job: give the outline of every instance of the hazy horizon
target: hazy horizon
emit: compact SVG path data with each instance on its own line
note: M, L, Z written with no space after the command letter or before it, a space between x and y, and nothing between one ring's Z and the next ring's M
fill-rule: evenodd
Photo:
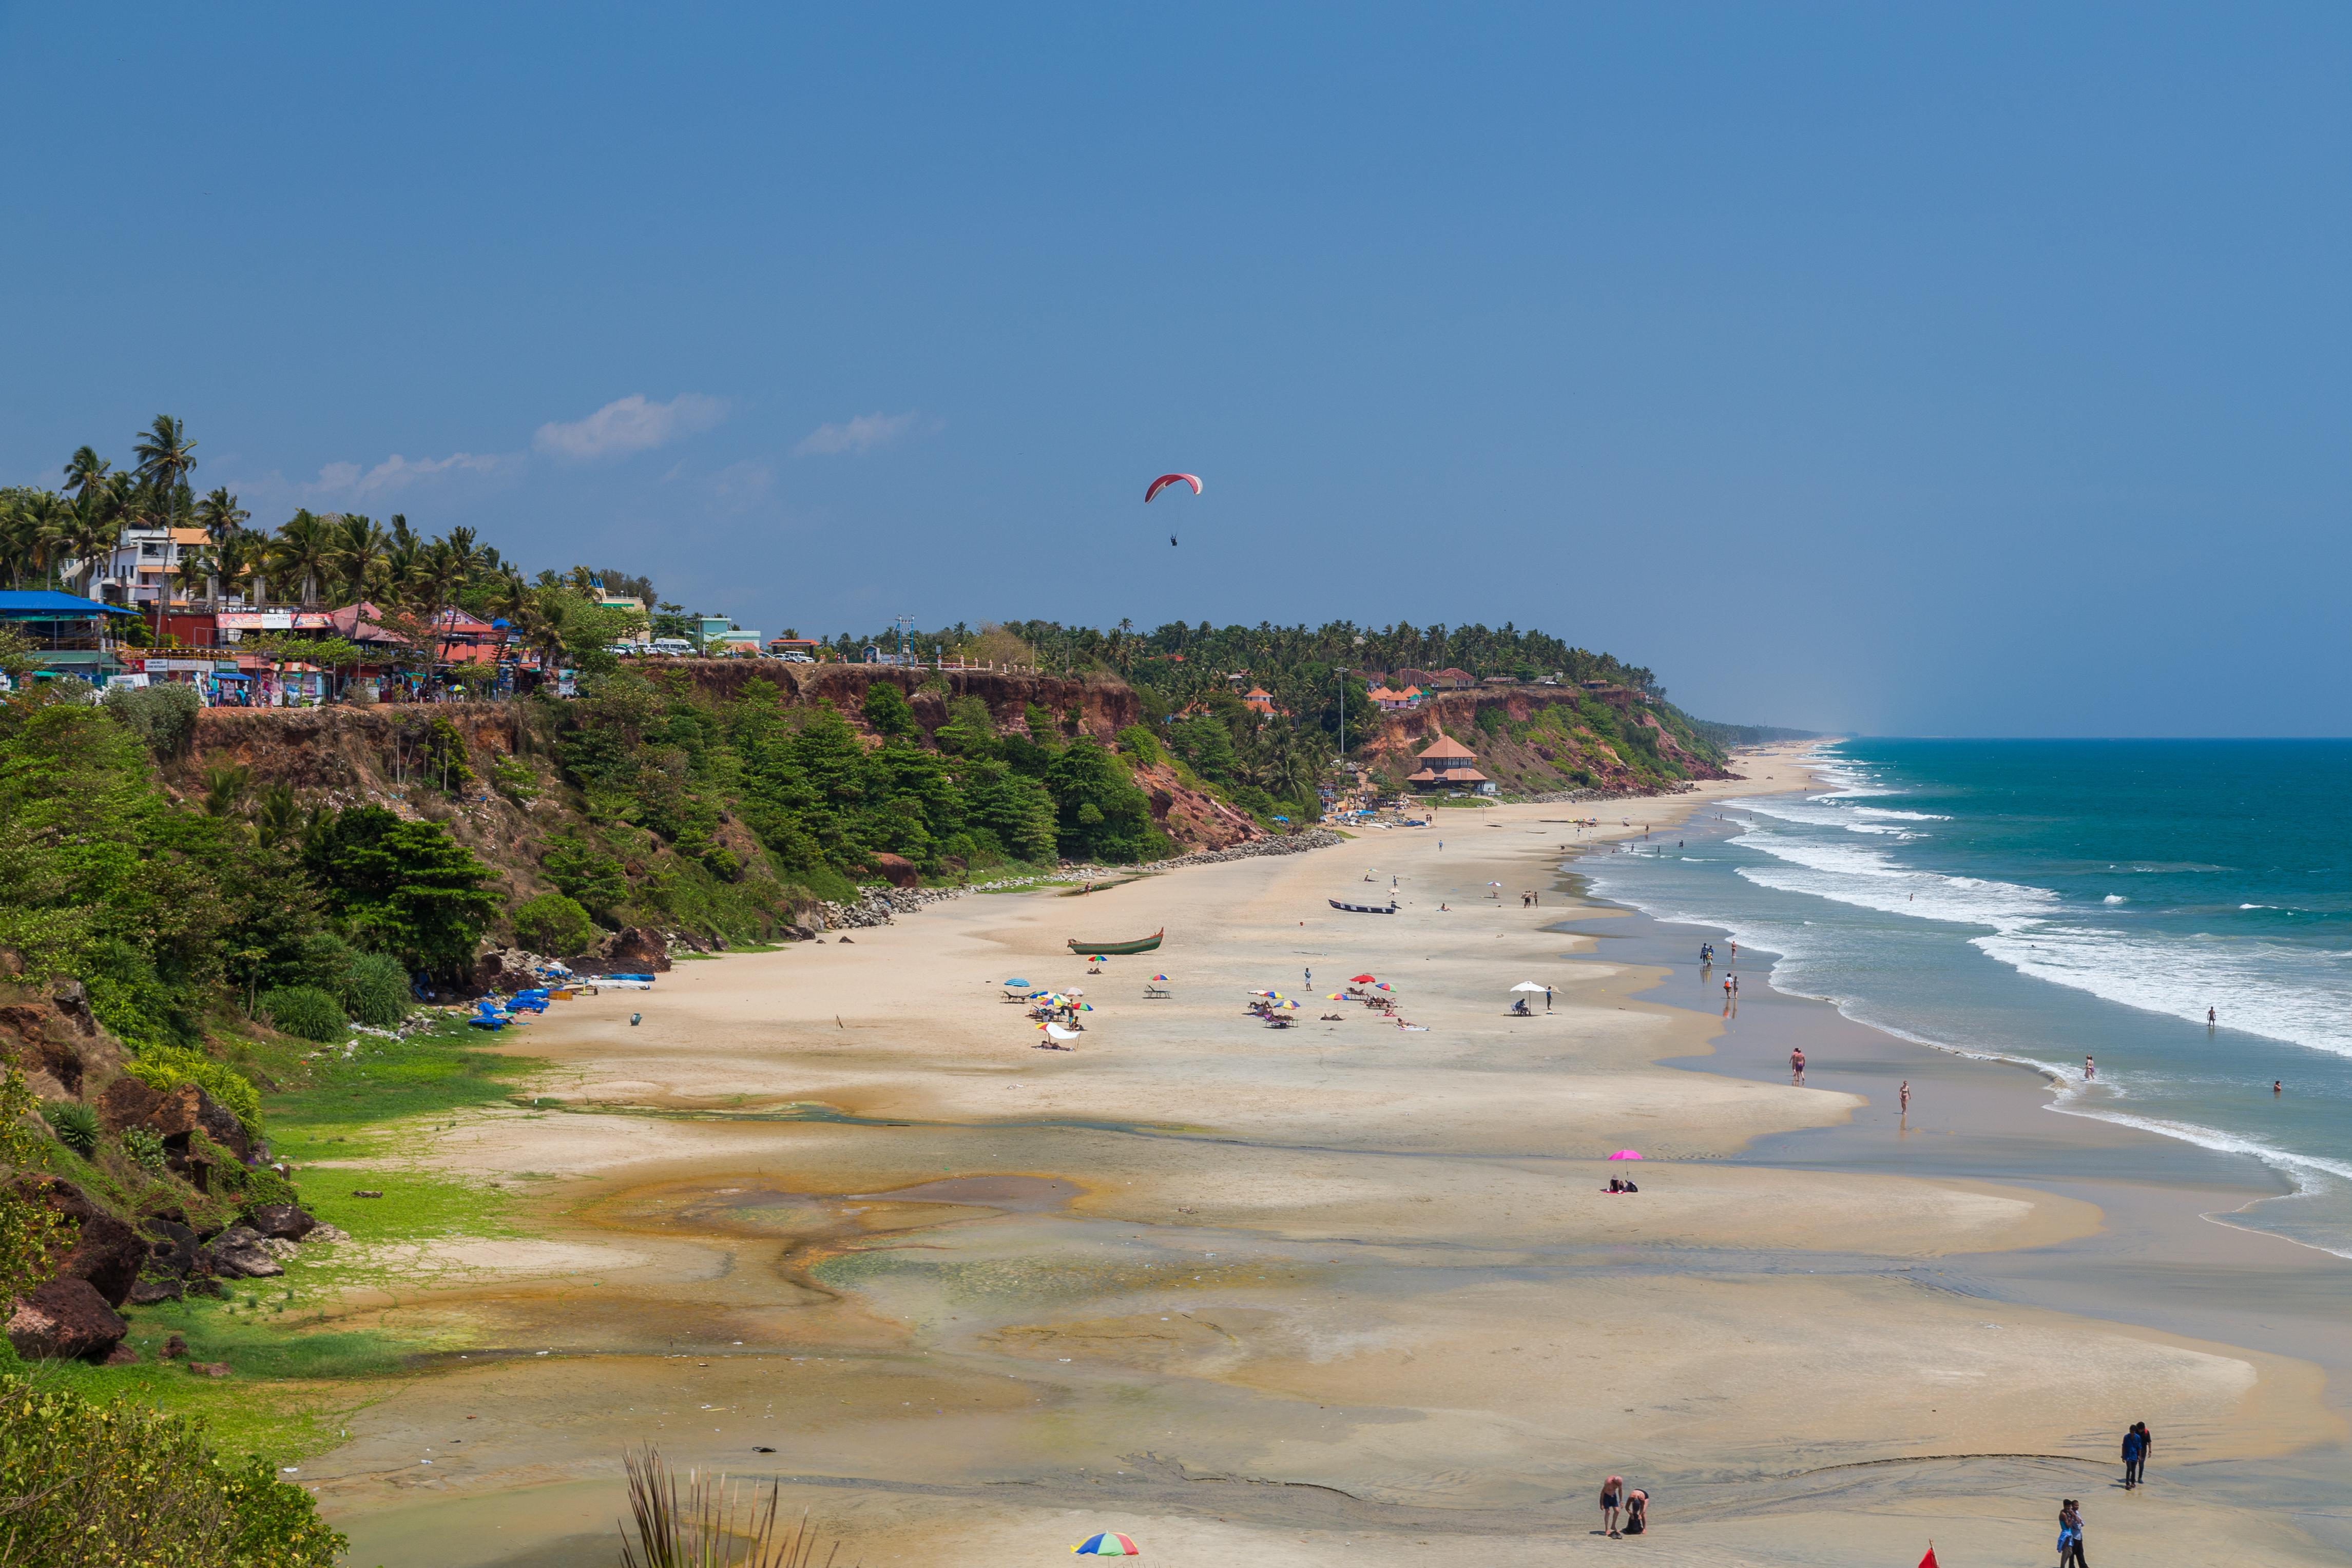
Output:
M470 528L528 566L610 565L772 635L985 620L1517 623L1654 668L1677 705L1705 718L1871 735L2289 737L2352 733L2343 683L2347 320L2352 14L2324 7L1699 7L1666 10L851 12L415 7L389 13L0 11L17 78L0 111L15 243L0 252L12 377L0 395L0 484L47 483L83 442L118 461L159 412L188 422L200 491L228 485L266 527L303 506ZM1145 482L1175 468L1205 483L1142 506Z

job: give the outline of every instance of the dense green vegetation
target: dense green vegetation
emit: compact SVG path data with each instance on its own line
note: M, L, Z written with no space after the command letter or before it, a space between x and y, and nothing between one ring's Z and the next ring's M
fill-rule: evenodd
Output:
M1689 753L1709 762L1721 760L1717 740L1667 703L1652 672L1514 625L1362 627L1341 621L1318 627L1168 625L1145 632L1126 622L1108 631L1030 620L975 631L966 624L908 635L908 645L922 653L1005 660L1057 674L1113 674L1133 686L1144 700L1145 733L1190 775L1261 818L1307 821L1320 815L1318 789L1342 747L1355 754L1380 726L1380 710L1367 695L1370 679L1416 669L1429 674L1451 667L1480 679L1502 674L1521 682L1553 678L1565 687L1602 680L1648 695L1647 708ZM1595 739L1616 753L1635 782L1660 787L1685 776L1678 760L1658 755L1651 732L1601 704L1586 702L1558 717L1538 721L1562 743ZM841 636L831 646L845 658L898 645L895 633L863 639ZM1243 698L1254 687L1268 694L1272 714L1251 707ZM1538 789L1581 781L1570 767L1564 777L1530 779Z
M625 667L593 679L584 696L551 710L562 778L577 790L591 831L559 836L542 862L549 879L597 920L617 922L632 907L677 893L680 869L691 868L723 888L794 883L840 898L882 853L901 856L932 877L980 866L1075 858L1130 862L1169 852L1171 847L1152 826L1148 799L1129 778L1136 758L1108 750L1037 708L1023 727L1003 734L978 699L960 698L929 745L902 692L885 682L870 687L860 716L883 742L871 747L846 717L827 705L790 711L771 682L751 680L732 701L714 701L683 674L650 675Z

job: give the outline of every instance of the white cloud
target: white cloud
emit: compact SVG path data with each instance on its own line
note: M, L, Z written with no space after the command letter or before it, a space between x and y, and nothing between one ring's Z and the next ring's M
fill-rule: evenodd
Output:
M720 400L688 392L665 402L653 402L642 394L633 394L608 403L579 422L543 423L535 434L534 445L541 452L579 460L626 455L650 449L713 426L723 419L727 405Z
M919 414L910 412L898 414L873 413L856 416L845 423L821 424L793 449L795 455L865 455L892 442L917 425Z
M341 462L322 465L318 480L310 488L323 493L348 491L361 497L403 489L420 479L457 473L491 474L520 460L520 455L482 455L457 453L446 457L412 460L397 454L364 471L356 463Z

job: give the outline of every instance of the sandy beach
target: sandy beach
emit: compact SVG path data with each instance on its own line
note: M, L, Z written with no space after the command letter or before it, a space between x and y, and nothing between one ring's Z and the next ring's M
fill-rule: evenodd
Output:
M1809 1002L1720 1017L1701 996L1664 994L1663 935L1634 940L1633 917L1577 902L1559 868L1593 845L1668 830L1727 798L1804 785L1801 753L1787 747L1744 757L1745 779L1658 800L1441 810L1430 829L1368 831L1334 849L1184 869L1080 897L1055 890L961 898L841 940L678 966L653 989L562 1003L512 1048L552 1061L536 1103L475 1114L416 1139L418 1162L532 1192L534 1239L454 1237L399 1260L414 1288L351 1309L454 1348L351 1420L351 1441L305 1467L357 1562L480 1568L609 1560L623 1449L651 1439L673 1463L769 1479L866 1563L1045 1563L1096 1530L1124 1530L1163 1563L1438 1563L1532 1541L1553 1555L1637 1551L1668 1563L1876 1563L2041 1561L2062 1495L2086 1499L2093 1553L2180 1563L2336 1561L2292 1511L2265 1507L2247 1471L2336 1448L2346 1434L2321 1363L2293 1332L2222 1337L2194 1312L2160 1323L2105 1311L2081 1269L1996 1297L1955 1281L2041 1278L2051 1260L2172 1246L2195 1213L2137 1184L2010 1179L1989 1129L2030 1116L2026 1086L1981 1087L1916 1171L1813 1156L1883 1123L1884 1085L1864 1073L1819 1071L1801 1089L1764 1068L1787 1040L1869 1035ZM1086 989L1085 1030L1067 1051L1046 1051L1003 981ZM1612 1472L1655 1498L1646 1540L1601 1538L1593 1497ZM2114 1491L2116 1441L2134 1418L2160 1432L2157 1488ZM1065 946L1166 928L1160 951L1090 967ZM1393 988L1395 1019L1327 996L1367 973ZM1250 990L1297 998L1287 1030L1245 1013ZM1529 1018L1508 1015L1513 984L1549 985ZM1340 913L1327 899L1386 900L1393 916ZM1630 1168L1638 1196L1601 1190Z

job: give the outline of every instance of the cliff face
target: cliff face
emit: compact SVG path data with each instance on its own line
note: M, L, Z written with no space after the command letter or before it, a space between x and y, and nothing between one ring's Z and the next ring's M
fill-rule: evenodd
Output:
M1441 731L1475 751L1478 768L1506 791L1530 793L1591 788L1632 794L1655 793L1683 779L1730 778L1731 773L1694 751L1630 690L1620 686L1591 693L1575 687L1512 686L1434 695L1416 709L1384 713L1381 730L1367 746L1379 771L1412 772L1414 756Z
M677 660L646 666L648 673L673 678L680 674L714 699L731 700L756 679L777 685L785 707L806 707L826 700L856 724L867 690L875 684L893 685L905 694L927 733L946 722L950 699L971 695L986 704L1001 729L1023 726L1027 705L1047 708L1058 720L1075 706L1083 730L1106 743L1120 729L1141 721L1141 704L1136 693L1121 682L1103 678L1072 679L985 671L931 671L845 664L793 664L772 660ZM945 681L947 693L926 688L925 682Z
M202 799L212 769L229 764L248 769L248 800L275 784L292 788L301 806L376 804L408 817L431 817L494 868L499 894L510 904L553 889L541 864L553 839L582 831L584 821L556 778L542 730L535 732L523 706L505 702L309 709L207 709L199 714L190 755L165 768L165 784L185 799ZM684 681L714 703L737 700L756 679L774 685L781 708L799 711L826 701L862 733L865 694L877 681L901 689L928 736L947 721L950 698L969 695L983 702L1002 729L1019 730L1034 704L1105 744L1142 717L1137 693L1121 683L973 671L944 671L947 692L922 686L929 672L840 664L789 665L772 661L667 661L644 667L657 681ZM1246 817L1184 783L1165 766L1141 769L1135 779L1150 799L1155 821L1185 851L1222 849L1265 836ZM459 791L443 792L434 769L447 739L436 740L436 725L453 729L478 782ZM709 841L746 865L761 864L765 852L730 810L709 831ZM624 864L632 881L676 870L679 858L674 848L649 839ZM520 792L488 787L497 766L528 768L536 788Z

